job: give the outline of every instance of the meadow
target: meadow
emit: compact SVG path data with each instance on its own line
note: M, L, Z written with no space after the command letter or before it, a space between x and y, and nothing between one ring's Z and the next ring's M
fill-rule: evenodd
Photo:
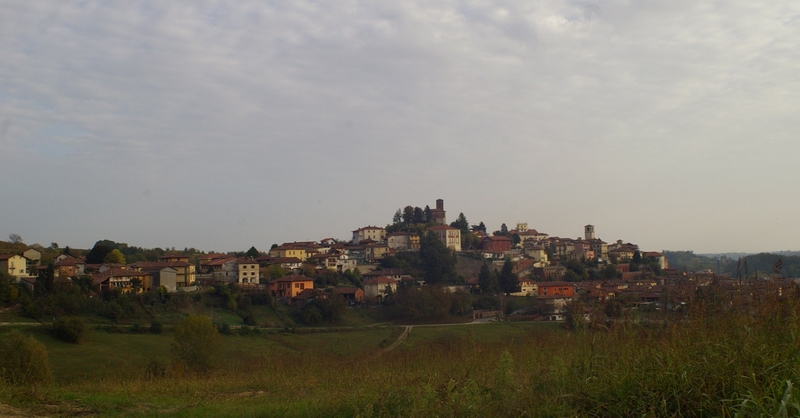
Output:
M595 417L618 416L800 416L797 384L800 364L799 304L791 299L752 309L745 315L700 313L677 320L642 324L625 321L570 331L555 323L523 322L431 327L416 325L398 347L386 353L385 348L400 335L400 327L366 327L330 332L262 332L256 335L225 335L225 351L214 371L193 376L172 365L170 354L171 334L115 334L92 328L81 345L63 343L50 335L45 327L20 329L33 335L47 347L55 381L50 385L35 387L0 386L0 403L17 415L82 416L305 416L470 416ZM153 364L163 367L163 374L147 375Z

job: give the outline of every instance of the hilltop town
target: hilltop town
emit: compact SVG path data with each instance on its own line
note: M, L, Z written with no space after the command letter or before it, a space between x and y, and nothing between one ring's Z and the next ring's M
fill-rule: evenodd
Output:
M254 248L244 253L203 253L193 249L184 251L146 250L102 240L85 254L71 249L28 247L20 243L6 248L8 254L0 255L0 270L36 296L52 286L85 286L100 292L137 293L158 290L165 292L193 292L214 286L234 284L243 292L267 294L272 303L301 309L314 301L340 298L352 306L390 304L410 289L422 290L434 286L455 295L524 297L528 303L514 313L533 319L561 321L571 300L595 304L613 303L612 313L626 309L679 310L713 282L720 291L735 292L748 285L750 290L782 292L782 279L753 282L718 277L708 270L688 272L669 267L665 253L640 249L638 245L620 240L609 243L596 236L594 225L583 225L583 236L575 238L551 236L520 222L511 230L503 224L501 229L490 233L483 224L469 225L463 213L449 224L443 200L439 198L433 208L406 207L398 210L387 227L368 225L354 229L349 241L326 238L315 241L291 242L275 245L263 254ZM483 302L451 312L476 317L494 315L498 317L513 312L500 312L500 304Z

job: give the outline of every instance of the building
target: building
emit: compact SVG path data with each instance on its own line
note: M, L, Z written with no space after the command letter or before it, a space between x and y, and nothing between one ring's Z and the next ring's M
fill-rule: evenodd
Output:
M269 256L275 258L285 258L294 257L298 258L302 263L307 259L309 255L306 247L300 244L296 243L285 243L280 246L270 249Z
M446 220L446 213L444 209L444 203L443 199L437 199L436 204L436 208L430 210L430 214L431 220L433 220L435 224L440 225L447 225Z
M448 248L458 252L461 252L461 231L457 228L452 227L445 225L435 225L428 228L427 230L435 234Z
M280 298L286 298L289 300L293 298L306 289L313 289L313 279L307 277L302 275L288 275L278 279L269 282L269 289L273 296Z
M152 273L127 269L112 267L108 267L102 272L96 273L92 275L92 280L94 284L98 286L100 290L105 290L118 289L125 292L134 291L138 286L138 292L152 287Z
M0 255L0 271L14 277L19 278L28 276L27 267L27 259L19 255L11 254Z
M402 231L387 235L386 239L388 247L396 251L419 251L420 239L419 234Z
M33 248L29 248L23 252L22 256L29 260L33 261L38 264L40 262L41 258L41 252Z
M594 240L596 238L595 235L594 226L590 224L584 227L584 239L588 241Z
M539 296L560 296L570 298L574 297L575 293L575 289L573 284L568 282L539 282L538 285L538 292Z
M371 240L375 242L384 242L386 236L386 232L384 228L375 226L368 226L352 231L353 236L352 241L352 245L359 245L362 241L367 240Z
M162 257L161 261L155 262L139 262L131 264L128 267L133 270L154 274L167 267L173 268L176 272L175 280L178 288L184 288L196 285L195 284L196 278L196 273L195 266L187 261L162 261L164 260L170 260L176 258L168 257Z
M486 236L481 242L480 246L482 252L487 253L498 255L500 257L511 250L512 242L511 238L506 236Z
M382 299L388 292L396 292L397 288L397 281L391 278L381 276L364 281L364 292L366 300Z
M236 258L237 274L237 283L259 283L259 265L258 261L252 258Z

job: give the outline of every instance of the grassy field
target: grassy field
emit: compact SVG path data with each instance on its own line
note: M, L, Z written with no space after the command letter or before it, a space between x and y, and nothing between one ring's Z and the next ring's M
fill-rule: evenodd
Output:
M80 346L55 341L43 328L25 330L47 345L56 383L45 387L27 388L0 386L0 402L25 413L58 416L284 416L387 416L534 416L538 417L673 416L706 417L727 416L800 416L796 385L800 377L800 303L793 302L745 315L694 316L680 321L643 326L620 322L605 328L570 331L551 323L499 323L482 325L414 326L407 339L390 353L383 349L399 335L398 328L372 327L335 332L289 333L276 331L253 336L224 336L225 351L216 370L203 376L186 375L170 364L171 334L111 334L93 329ZM145 378L146 365L154 360L166 366L166 376L152 379Z

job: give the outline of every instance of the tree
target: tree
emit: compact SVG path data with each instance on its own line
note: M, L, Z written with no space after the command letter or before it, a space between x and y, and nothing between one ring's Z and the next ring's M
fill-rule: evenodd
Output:
M116 264L125 264L125 257L119 249L114 249L108 253L103 259L103 263Z
M486 232L486 228L485 224L481 221L478 225L472 225L471 228L473 232L481 231Z
M201 315L190 315L175 326L172 347L173 354L178 361L184 364L186 368L194 372L201 373L212 369L215 363L221 356L223 345L223 341L214 325L209 318Z
M393 217L393 224L396 224L401 222L402 220L402 213L401 209L397 209Z
M498 278L498 282L500 287L506 295L520 291L520 285L518 277L513 272L514 264L510 259L506 259Z
M58 249L59 247L58 243L54 242L52 242L50 246L50 248L54 249Z
M19 234L15 233L11 233L9 236L9 242L13 244L19 244L23 243L22 237Z
M4 381L12 385L25 384L46 384L52 382L52 374L50 369L47 351L44 345L31 336L26 336L15 330L3 335L0 341L0 381Z
M505 223L504 222L501 226L501 227L500 231L502 235L508 235L509 232L507 227Z
M420 249L419 254L422 268L427 284L435 284L443 281L452 279L455 273L456 256L432 231L420 238Z
M60 317L53 324L53 332L56 337L66 342L70 343L79 344L83 338L86 330L86 324L82 319L73 317Z
M432 217L432 213L430 208L427 204L423 212L425 223L430 222L433 220Z
M498 286L497 278L496 274L490 271L487 263L484 262L481 267L478 278L479 280L479 286L482 294L487 295L493 295L497 292Z
M635 250L633 255L632 262L636 264L641 264L642 260L641 254L639 250Z
M106 256L111 252L113 248L107 244L102 241L97 241L86 257L86 264L103 264Z
M469 231L469 224L464 214L460 213L456 221L452 222L449 226L460 229L462 233L462 235L468 233Z
M252 258L256 258L260 256L260 253L253 245L245 254L246 257Z
M403 211L403 216L402 214L403 221L404 223L409 224L413 223L414 219L414 208L411 206L406 206Z
M54 281L55 271L51 262L45 270L39 272L37 276L36 280L34 284L34 295L38 297L39 296L51 293L54 287Z
M422 209L418 207L414 207L413 218L413 222L418 224L420 223L424 223L426 222L424 213Z

